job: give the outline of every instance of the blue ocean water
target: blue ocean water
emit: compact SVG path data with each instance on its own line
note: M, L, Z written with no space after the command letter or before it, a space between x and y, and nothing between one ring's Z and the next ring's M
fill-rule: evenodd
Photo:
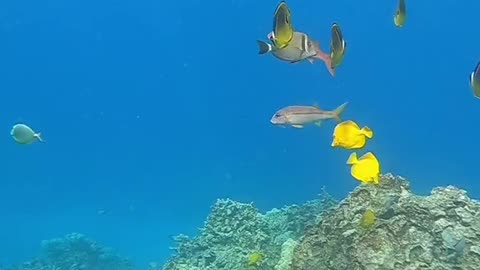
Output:
M271 28L273 13L278 1L231 0L227 1L98 1L22 0L0 2L0 137L2 168L0 172L0 262L6 264L18 263L37 255L41 241L73 232L81 232L127 255L143 270L149 261L164 261L170 253L171 236L181 233L195 234L217 198L227 197L244 202L253 201L262 211L315 198L323 185L335 198L342 198L358 184L349 174L349 168L345 163L350 152L330 147L334 122L302 129L280 128L268 123L272 114L282 107L295 104L310 105L316 103L326 109L332 109L344 102L350 101L343 117L371 127L375 136L361 152L373 151L381 161L382 171L406 176L417 193L426 194L435 186L452 184L467 190L472 197L479 198L476 154L480 151L478 117L480 113L480 100L473 98L467 77L480 59L477 18L480 3L476 1L407 1L408 19L404 28L398 29L392 23L397 1L288 1L295 26L320 42L321 49L328 51L331 23L338 22L347 41L347 54L333 79L321 62L288 64L268 55L257 55L256 39L264 39ZM24 122L43 134L45 144L16 145L8 133L16 122Z

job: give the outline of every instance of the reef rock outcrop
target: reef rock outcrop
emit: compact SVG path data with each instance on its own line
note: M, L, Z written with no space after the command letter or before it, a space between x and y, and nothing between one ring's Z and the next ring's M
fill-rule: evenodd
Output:
M219 200L213 206L212 210L198 236L192 239L182 235L176 237L175 255L164 265L163 270L201 270L226 269L230 270L261 269L269 270L276 269L283 270L292 261L293 248L287 245L292 243L302 235L306 226L314 224L318 216L326 209L337 203L329 196L322 196L321 199L310 201L300 206L294 205L279 209L274 209L262 215L253 205L236 202L229 199ZM250 266L249 258L250 254L261 254L261 260ZM150 270L160 269L159 265L152 262Z
M73 233L63 237L45 241L42 244L42 255L32 260L11 268L8 270L133 270L133 267L127 259L120 257L107 248L103 247L94 241L81 234Z
M191 239L185 236L177 238L177 253L164 265L163 270L238 270L242 269L295 270L415 270L423 269L446 270L480 270L480 203L469 198L465 191L452 186L435 188L428 197L412 194L408 181L401 177L387 174L382 176L379 185L360 185L338 204L327 196L322 200L313 201L301 206L291 206L262 215L250 204L243 204L229 200L218 200L198 237ZM265 253L265 260L253 267L246 264L248 254L253 251L259 251ZM376 219L368 226L361 226L362 216L368 211L374 213ZM162 269L158 267L150 270Z
M406 270L428 269L443 270L480 270L480 203L468 198L466 192L452 186L433 189L430 196L419 196L411 193L408 183L405 179L388 174L383 176L379 185L361 185L336 207L323 214L318 225L309 228L296 247L292 264L289 270L306 270L310 269L327 270L387 270L391 269ZM367 230L359 226L360 218L367 209L373 210L377 217L374 225Z

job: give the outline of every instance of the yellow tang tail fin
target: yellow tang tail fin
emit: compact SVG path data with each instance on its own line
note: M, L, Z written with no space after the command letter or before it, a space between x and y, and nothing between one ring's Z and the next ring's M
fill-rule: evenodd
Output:
M346 163L347 164L352 165L358 162L357 154L358 153L355 152L351 153Z
M361 129L361 133L366 136L366 137L370 139L371 138L373 137L373 131L367 126L366 126Z
M341 122L341 120L340 116L343 112L344 111L346 106L347 106L348 102L346 102L336 108L333 112L334 113L334 117L337 122Z
M380 175L376 175L378 176L375 176L373 180L375 185L376 183L378 186L379 182Z

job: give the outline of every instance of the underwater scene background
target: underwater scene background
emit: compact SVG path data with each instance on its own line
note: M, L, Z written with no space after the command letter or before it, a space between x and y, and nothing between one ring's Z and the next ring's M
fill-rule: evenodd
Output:
M195 237L220 198L253 205L261 212L318 199L323 189L336 200L342 200L361 183L350 176L350 166L345 164L350 152L330 147L335 121L327 121L319 127L313 125L300 129L276 127L269 121L276 110L289 105L317 105L331 110L344 102L350 102L341 117L371 127L375 134L361 153L373 151L380 161L382 172L406 177L414 194L427 195L433 187L451 185L466 190L470 198L480 197L477 163L480 105L469 86L469 76L480 59L478 16L480 2L471 0L457 1L407 1L408 18L404 27L398 28L392 23L397 1L288 1L295 26L319 41L321 49L328 51L331 23L339 22L348 45L344 60L332 78L322 62L289 64L268 55L259 55L256 40L263 40L271 29L273 12L279 1L232 0L228 1L112 1L43 1L23 0L0 2L0 74L0 137L2 168L0 172L0 263L5 267L18 265L39 255L43 241L79 232L127 257L137 269L147 269L150 262L166 263L172 255L173 236L183 234ZM45 143L17 145L8 132L18 122L26 123L41 134ZM292 234L302 237L304 224Z

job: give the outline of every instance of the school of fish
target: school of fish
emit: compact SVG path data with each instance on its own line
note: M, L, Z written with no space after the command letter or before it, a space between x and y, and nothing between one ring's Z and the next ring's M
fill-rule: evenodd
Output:
M304 32L297 31L293 25L290 10L285 1L280 1L274 13L273 30L266 35L270 43L258 39L259 54L271 53L275 58L291 63L296 63L306 60L313 64L315 59L323 61L328 72L334 78L336 70L342 63L346 52L347 43L344 38L339 24L335 22L331 25L330 53L322 52L319 42L314 40ZM341 116L349 102L345 102L332 110L323 110L317 105L289 105L276 111L270 120L271 124L282 127L288 126L299 129L311 124L321 126L322 122L331 119L335 120L337 124L333 132L333 140L331 144L332 148L342 148L348 150L364 148L368 139L373 138L373 131L367 125L361 128L357 123L351 120L342 121ZM351 166L351 176L362 183L369 184L378 184L381 172L381 166L376 156L370 151L359 157L354 151L347 159L346 164ZM406 9L404 0L400 0L394 16L394 24L398 27L402 27L406 19Z
M279 60L291 63L297 63L306 60L313 64L316 60L322 61L331 76L335 77L337 68L342 64L346 51L347 44L344 38L340 27L337 22L332 23L331 28L330 53L324 52L320 46L320 42L313 39L305 32L298 31L293 25L291 12L285 0L281 1L275 9L272 30L267 35L268 42L257 40L259 54L265 54L270 53ZM288 105L275 112L270 121L274 125L284 127L289 126L300 129L309 124L320 126L322 122L331 119L337 122L333 132L332 148L342 148L348 150L356 150L363 149L366 145L368 140L373 138L373 130L367 126L360 127L357 123L352 120L341 121L341 116L349 102L345 102L332 110L323 110L317 105ZM378 184L381 171L380 163L374 153L368 152L359 157L356 152L352 152L345 163L351 166L351 176L362 183L369 184ZM12 128L10 133L15 142L19 144L31 144L36 141L44 142L40 133L35 132L32 128L23 123L17 123ZM399 0L393 16L393 23L397 28L401 28L405 25L407 18L407 12L405 0ZM480 98L480 63L479 61L469 76L469 83L475 98Z
M313 64L315 60L323 61L330 75L334 77L337 69L343 61L346 51L347 44L344 38L340 27L337 22L332 23L331 28L330 53L323 52L319 42L313 39L307 34L294 28L291 13L286 1L281 1L277 6L274 13L273 28L267 35L268 42L257 40L260 54L270 53L280 60L292 63L296 63L306 60ZM333 133L333 140L331 144L332 148L340 148L351 150L364 148L368 140L373 137L373 131L367 126L361 127L352 120L342 121L340 117L348 103L346 102L333 110L322 110L318 105L289 105L276 111L269 122L274 125L284 127L289 126L299 129L309 124L320 126L323 121L330 119L338 121ZM374 153L368 152L359 157L355 151L348 158L346 164L351 166L351 176L362 183L369 184L378 184L381 173L380 163ZM398 0L398 4L393 17L393 23L397 28L401 28L406 24L407 12L405 0ZM475 98L480 98L480 61L471 73L469 82Z
M270 53L280 60L291 63L296 63L306 60L313 64L315 60L323 61L329 74L334 77L337 69L343 61L346 51L347 44L344 38L340 27L337 22L332 23L331 28L330 53L325 53L320 46L320 42L313 39L305 32L298 31L293 25L291 13L286 1L281 1L277 6L274 13L273 28L267 35L268 42L257 40L260 55ZM320 126L323 121L333 118L337 123L333 132L333 140L331 144L332 148L342 148L348 150L357 150L365 147L368 140L373 138L373 131L367 126L360 127L357 123L352 120L341 121L341 115L348 103L346 102L333 110L322 110L318 105L289 105L276 111L270 120L271 124L282 127L290 126L299 129L309 124ZM359 157L356 152L352 152L345 163L351 167L351 176L362 183L367 184L378 184L381 173L380 163L374 153L368 152ZM393 16L393 22L396 28L403 28L407 19L407 10L405 0L399 0ZM479 61L470 75L469 81L474 97L480 98L480 63Z

